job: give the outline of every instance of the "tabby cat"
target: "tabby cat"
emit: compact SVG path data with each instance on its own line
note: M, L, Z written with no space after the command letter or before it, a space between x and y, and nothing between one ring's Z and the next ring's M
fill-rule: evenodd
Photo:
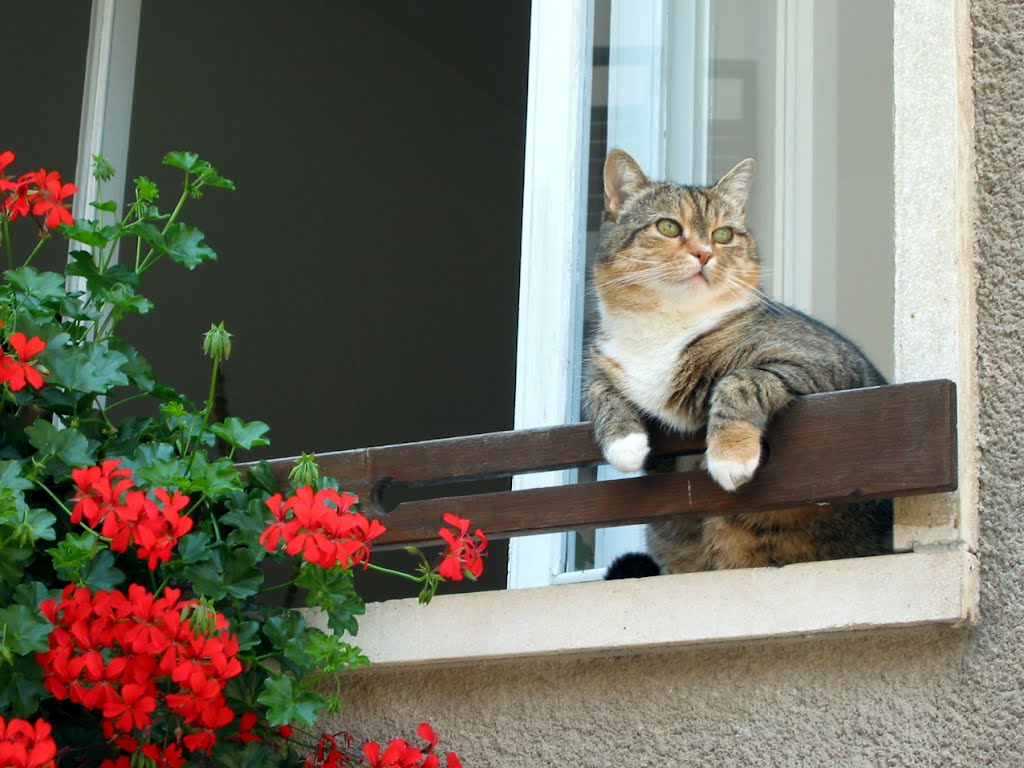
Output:
M750 480L760 463L762 435L774 416L799 395L885 384L883 376L853 343L816 320L766 298L758 289L759 265L756 240L745 224L745 209L756 164L744 159L712 187L689 187L649 180L633 158L620 149L610 152L604 168L605 216L593 271L601 322L588 351L585 409L607 462L622 472L642 470L650 453L645 420L654 420L687 434L707 426L706 470L721 487L731 492ZM707 519L687 515L647 527L648 550L663 573L759 566L877 554L890 550L892 505L886 502L804 507ZM610 578L644 574L650 559L630 557L610 568Z

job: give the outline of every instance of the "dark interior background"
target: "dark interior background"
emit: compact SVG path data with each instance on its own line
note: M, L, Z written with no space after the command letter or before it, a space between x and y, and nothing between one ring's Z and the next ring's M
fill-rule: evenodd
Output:
M197 152L238 184L235 192L214 189L186 206L181 219L201 228L220 259L191 273L174 264L157 264L142 287L158 311L124 323L121 331L152 360L157 376L201 403L206 397L210 364L200 351L204 332L222 320L235 337L232 356L223 367L229 414L271 424L271 447L241 458L277 457L509 429L513 418L530 2L371 0L220 3L184 0L142 5L127 179L144 174L161 184L161 208L169 212L178 198L179 173L159 165L166 151L181 149ZM39 104L39 87L50 89L63 108L7 130L10 114L0 114L0 144L11 144L28 163L60 163L73 176L88 25L88 2L16 4L0 0L0 33L8 62L13 41L26 60L39 60L38 36L25 31L47 29L47 47L62 55L41 57L55 75L15 85L6 104ZM507 545L494 542L483 580L474 588L500 588L506 584ZM391 577L371 574L360 587L367 599L416 593ZM377 555L381 564L415 564L401 551ZM51 126L53 136L34 133L36 122Z
M60 171L65 182L74 182L91 7L91 3L42 0L26 3L15 0L0 0L0 49L3 59L3 94L0 100L0 152L11 149L17 157L5 173L15 176L42 168ZM50 240L32 262L38 269L63 271L68 249L66 241L58 237ZM37 229L28 221L19 220L10 225L14 254L28 255L37 242Z

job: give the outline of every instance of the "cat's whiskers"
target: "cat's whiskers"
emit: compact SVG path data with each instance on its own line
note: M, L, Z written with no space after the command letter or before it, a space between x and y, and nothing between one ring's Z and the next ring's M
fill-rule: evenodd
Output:
M730 274L723 275L723 283L727 289L737 295L752 297L758 303L776 312L786 313L791 315L795 314L793 310L785 305L778 303L773 300L759 288L743 281L734 275Z

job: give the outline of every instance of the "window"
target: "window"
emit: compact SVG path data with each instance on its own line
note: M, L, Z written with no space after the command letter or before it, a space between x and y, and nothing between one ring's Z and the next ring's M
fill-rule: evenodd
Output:
M862 3L773 1L753 4L734 0L676 2L597 0L593 3L592 42L582 26L570 45L593 49L589 84L568 70L563 88L576 88L579 103L565 98L530 113L530 121L569 121L566 110L581 116L572 157L587 156L566 172L576 196L546 201L543 217L524 221L524 281L537 262L563 264L573 315L557 319L575 324L566 349L531 349L536 340L520 335L520 370L561 370L570 378L564 393L534 392L528 374L517 402L518 426L542 426L536 417L551 415L537 398L556 397L565 402L564 420L576 420L580 351L597 319L583 255L536 245L530 229L552 227L551 211L561 202L564 219L586 233L572 242L592 255L603 206L601 168L608 148L625 147L651 177L696 184L711 183L747 156L758 161L749 219L761 247L764 291L835 326L859 343L889 378L893 371L892 7L888 0L870 0ZM629 527L516 540L511 547L510 586L528 586L598 578L617 553L644 548L641 528ZM549 296L524 290L519 322L551 328ZM533 70L538 89L551 86L551 66ZM548 193L527 181L526 200ZM618 476L609 468L601 467L596 479Z
M360 632L360 643L379 664L483 659L514 655L623 650L859 628L970 621L977 604L977 563L971 552L975 539L973 324L969 221L971 153L969 96L968 21L959 9L920 0L909 0L893 8L894 64L893 228L895 240L894 379L904 381L943 377L959 382L961 480L958 494L905 501L898 511L897 543L913 553L866 560L802 564L781 569L672 576L635 583L580 583L551 588L443 596L425 611L405 600L372 605ZM530 20L530 88L526 137L525 188L532 191L523 208L523 252L539 254L521 273L519 340L515 426L563 423L575 417L578 400L578 360L584 312L580 288L585 273L586 183L581 171L587 164L596 9L590 0L549 3L536 0ZM118 53L119 46L134 46L130 35L95 25L105 11L130 12L140 6L131 0L95 0L91 57ZM564 554L552 559L550 546L538 557L515 557L512 572L550 574L564 571ZM86 109L86 127L119 118L117 112L101 104ZM725 84L718 104L744 104L743 89ZM811 0L780 0L776 8L791 9L797 22ZM671 3L699 20L706 4ZM677 67L698 72L703 60L695 56ZM822 610L823 595L845 594ZM256 125L266 110L251 112L247 125ZM377 304L394 307L399 299L384 295ZM473 633L451 633L451 626L473 626ZM519 485L553 480L534 476L518 481ZM465 432L488 430L482 425L455 427ZM814 2L816 18L822 18L826 3ZM666 606L688 605L685 617ZM193 14L209 4L196 4L181 12ZM83 153L98 147L107 145L83 142ZM458 400L439 409L457 413ZM550 227L535 226L549 212ZM89 74L91 86L100 85L98 74Z
M972 152L970 89L969 21L962 9L913 0L893 8L894 197L893 216L895 241L894 378L897 382L949 377L958 383L960 486L955 494L901 501L897 509L896 545L912 552L876 558L803 564L777 569L676 575L633 582L588 583L439 599L425 612L410 604L387 603L370 609L359 638L378 665L633 649L926 623L958 624L975 618L978 598L976 543L975 409L970 221ZM546 248L546 254L579 253L584 191L577 172L588 82L578 77L590 62L591 7L583 0L570 4L536 3L531 24L531 70L546 75L531 82L526 175L528 189L535 190L524 208L524 248ZM550 294L554 311L545 324L520 323L520 340L536 342L528 348L557 355L559 371L570 372L579 338L555 321L573 316L559 290L583 269L578 256L567 263L541 259L534 270L524 269L522 296ZM569 421L575 401L569 374L545 387L546 399L525 397L532 371L543 370L543 357L520 360L517 427ZM556 205L567 213L548 230L531 229L528 224ZM472 626L474 631L448 639L451 626ZM446 638L409 647L408 637ZM540 555L534 562L550 569L552 561Z
M88 179L88 157L102 148L128 180L144 173L162 185L164 208L173 205L176 176L159 162L169 149L195 150L237 183L237 192L213 191L183 215L202 229L221 258L194 273L158 263L143 286L159 311L125 323L124 334L151 358L158 375L200 402L204 397L208 365L201 353L201 333L222 319L236 338L232 357L224 367L228 412L241 418L266 420L272 427L266 458L510 429L512 424L529 14L529 2L427 4L406 0L319 6L258 1L239 9L195 0L170 4L96 0L92 46L80 184ZM504 588L503 540L493 545L495 565L477 587ZM368 579L362 594L393 587L415 595L400 579ZM303 380L282 373L283 356L290 356L307 371ZM504 30L497 41L479 35L480 28ZM405 566L407 553L380 553ZM212 44L181 45L200 36ZM76 196L85 214L89 194Z

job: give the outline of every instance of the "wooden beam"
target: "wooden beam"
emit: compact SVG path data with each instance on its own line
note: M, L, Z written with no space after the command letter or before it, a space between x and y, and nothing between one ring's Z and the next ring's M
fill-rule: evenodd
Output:
M680 514L723 515L809 503L893 497L954 490L957 486L955 384L941 380L814 395L797 399L770 427L766 441L766 457L754 480L733 494L720 489L703 471L659 474L638 478L556 487L439 498L401 503L390 513L383 511L383 490L392 483L418 485L592 465L601 461L589 423L356 450L317 456L323 473L338 478L343 488L361 494L363 511L379 515L388 527L380 546L420 545L436 540L442 513L449 511L467 518L493 538L587 527L640 523ZM659 434L651 451L656 457L700 452L704 446L699 439ZM293 459L272 462L279 477L284 479Z

